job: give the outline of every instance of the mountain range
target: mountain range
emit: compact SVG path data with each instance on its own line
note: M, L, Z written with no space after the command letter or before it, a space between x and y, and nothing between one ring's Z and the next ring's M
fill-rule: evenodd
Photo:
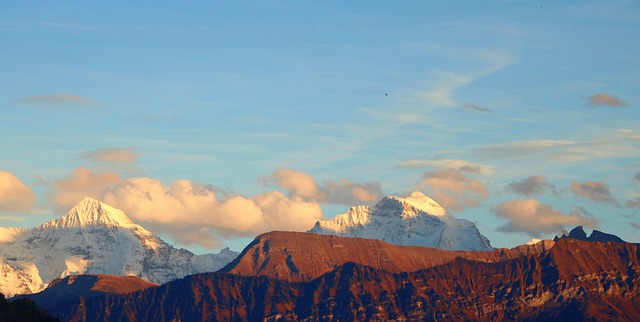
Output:
M225 249L218 254L196 255L186 249L177 249L141 226L136 224L122 211L90 198L86 198L76 205L64 216L31 229L19 228L0 228L0 273L3 277L0 281L0 292L8 296L38 292L42 290L54 279L71 275L86 274L105 274L127 276L136 276L155 283L162 283L191 274L201 272L216 271L236 257L238 253Z
M54 279L77 274L104 274L126 276L136 276L155 283L162 283L194 273L216 271L234 259L239 253L224 249L218 254L196 255L185 249L177 249L141 226L136 224L122 211L93 199L85 198L64 216L31 229L19 228L0 228L0 272L6 277L0 281L0 292L8 296L38 292ZM346 214L339 215L330 220L317 222L310 231L315 233L376 239L399 245L414 245L456 250L492 250L488 239L480 234L477 228L469 221L455 218L433 200L417 191L407 197L385 197L374 206L360 206L351 208Z
M432 199L419 192L414 192L407 197L387 196L373 206L359 206L350 208L346 213L338 215L329 220L318 221L310 231L319 234L330 234L345 237L354 237L378 239L397 245L409 245L429 247L450 250L492 250L489 240L483 236L472 222L454 217Z
M108 294L90 297L78 297L60 305L48 305L46 298L36 300L53 315L65 321L197 321L246 320L286 321L293 320L316 321L332 320L341 321L404 321L408 320L475 321L640 321L640 247L633 243L585 241L573 238L565 238L512 249L498 249L486 252L454 252L429 248L391 245L380 241L299 233L278 232L265 235L247 249L266 248L262 253L271 255L268 259L253 261L257 253L246 250L222 272L190 275L161 285L126 294ZM358 262L329 260L326 266L335 266L325 272L319 272L312 266L301 265L296 254L315 255L314 263L324 263L326 254L333 254L333 248L340 249L354 257L367 244L381 247L370 247ZM308 244L295 243L309 236L317 242L310 254ZM400 254L391 252L395 247L413 254L400 258L383 256ZM251 263L252 271L234 271L240 263ZM410 263L418 259L418 253L430 258L419 265ZM260 274L261 265L272 266L268 274ZM300 278L291 278L289 272L294 266ZM290 268L283 273L277 269L282 266ZM276 244L281 238L288 242ZM425 268L412 270L422 264ZM314 252L324 248L323 254Z
M355 207L331 220L318 222L310 233L273 231L259 235L239 254L226 249L219 254L196 255L184 249L177 249L131 220L124 212L92 199L84 199L64 216L31 229L0 227L0 268L5 277L0 281L0 291L8 295L22 294L1 305L9 312L16 306L50 321L34 302L62 321L211 321L228 320L305 321L338 320L404 321L408 320L543 321L640 321L640 245L626 242L616 236L595 230L588 236L581 226L562 232L556 238L509 249L494 249L471 222L453 217L431 199L417 192L406 197L385 197L374 206ZM412 245L429 243L430 247Z

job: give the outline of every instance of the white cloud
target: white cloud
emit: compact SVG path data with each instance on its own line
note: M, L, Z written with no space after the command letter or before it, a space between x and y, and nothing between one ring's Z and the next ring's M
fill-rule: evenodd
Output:
M598 223L597 219L581 216L583 212L577 209L569 215L554 209L551 205L542 204L535 199L529 199L527 200L515 200L503 202L492 209L495 214L510 221L505 225L497 229L500 231L509 232L514 232L519 231L524 232L533 237L538 237L542 233L555 233L565 228L566 225L573 226L582 225L590 227L595 227Z
M355 182L348 179L342 179L337 182L326 180L321 184L317 183L313 177L306 173L289 169L282 168L278 168L269 176L265 176L259 180L264 184L274 183L287 190L290 196L312 201L336 204L356 205L361 204L370 204L382 199L383 193L380 184L376 181L361 183Z
M289 230L304 231L312 227L315 222L324 218L320 207L317 203L305 201L298 197L288 197L277 191L273 191L250 197L235 195L219 197L214 188L187 180L178 180L166 185L158 180L147 177L122 179L115 174L107 172L95 173L86 168L78 168L69 177L55 181L53 185L52 199L58 209L68 210L85 197L92 197L125 211L135 222L155 231L167 233L175 240L185 244L194 243L207 247L214 247L219 245L219 237L252 236L272 230Z
M428 195L446 209L461 212L464 208L480 206L483 201L489 198L489 191L485 185L478 180L464 176L459 170L453 169L442 169L423 174L423 182L418 186Z
M36 200L36 196L30 188L22 182L14 175L8 172L0 170L0 213L4 214L26 212L30 212L32 209Z

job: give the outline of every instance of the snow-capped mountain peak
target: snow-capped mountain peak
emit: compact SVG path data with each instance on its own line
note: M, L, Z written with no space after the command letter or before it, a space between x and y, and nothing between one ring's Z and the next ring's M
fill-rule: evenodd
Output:
M422 193L423 192L416 191L405 197L389 196L384 198L381 204L385 204L385 200L392 200L401 204L406 207L408 206L414 208L414 211L410 212L414 216L418 214L419 212L423 212L435 216L447 216L449 215L445 209L432 199Z
M436 202L418 191L406 197L388 196L384 198L374 206L361 206L353 207L343 214L338 215L329 220L318 221L310 232L321 234L330 234L347 237L356 237L377 239L399 245L411 245L431 247L452 250L488 250L492 248L488 239L480 233L475 225L468 220L455 218Z
M94 199L87 197L75 206L64 216L58 219L50 221L39 227L42 228L60 228L81 227L96 226L117 227L128 228L135 225L128 216L123 211L110 206Z
M0 292L9 296L40 291L53 279L78 274L105 274L126 276L133 275L157 283L162 283L194 273L215 271L230 262L238 254L227 249L219 254L196 255L185 249L177 249L141 226L136 224L122 211L93 199L85 198L64 216L31 229L0 228L0 276L4 276L0 281Z

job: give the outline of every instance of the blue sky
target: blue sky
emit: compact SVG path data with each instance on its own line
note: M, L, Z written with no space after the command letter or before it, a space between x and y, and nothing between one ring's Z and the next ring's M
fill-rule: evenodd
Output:
M72 1L62 3L9 1L0 4L0 148L0 192L0 225L30 227L63 214L85 194L126 210L134 220L183 246L199 251L227 246L238 250L257 233L275 229L303 230L318 218L330 218L357 204L370 204L383 195L397 195L420 189L458 216L474 221L495 247L511 247L531 239L552 237L558 228L570 228L578 224L618 234L629 241L640 241L640 121L638 89L640 74L640 5L632 1L475 1L339 2L280 1L124 2L92 3Z

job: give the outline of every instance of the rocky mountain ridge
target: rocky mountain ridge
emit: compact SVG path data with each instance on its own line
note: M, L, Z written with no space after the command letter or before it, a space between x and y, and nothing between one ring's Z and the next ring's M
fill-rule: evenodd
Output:
M638 244L610 242L590 242L564 237L548 249L494 262L457 257L443 264L411 272L395 273L349 262L308 281L296 282L262 276L246 276L224 273L207 273L192 275L155 287L124 295L107 295L84 299L49 309L54 316L67 321L111 321L134 320L173 321L217 320L317 321L332 320L404 321L408 320L543 321L640 321L640 249Z

